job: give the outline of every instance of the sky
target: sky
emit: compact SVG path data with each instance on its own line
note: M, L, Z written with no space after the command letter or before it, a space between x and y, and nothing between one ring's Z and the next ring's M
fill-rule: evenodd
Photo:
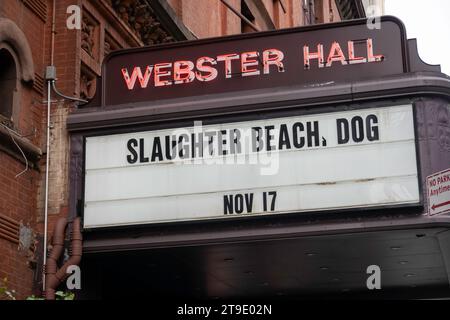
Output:
M424 1L412 0L385 0L385 14L396 16L402 20L406 27L408 38L417 38L419 54L423 61L430 64L440 64L443 72L450 76L450 0L428 0Z

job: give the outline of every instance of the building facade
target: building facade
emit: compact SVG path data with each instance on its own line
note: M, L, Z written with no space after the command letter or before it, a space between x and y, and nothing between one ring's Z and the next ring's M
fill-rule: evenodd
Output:
M23 298L33 293L39 293L41 285L45 197L47 83L45 79L45 68L49 65L56 66L58 90L67 95L89 100L96 92L96 78L100 75L103 58L113 50L201 38L222 36L254 31L250 24L220 1L161 0L149 1L144 0L128 1L103 0L99 1L8 0L0 2L0 90L2 97L0 112L1 165L0 208L0 279L7 279L7 288L17 291L17 298ZM346 1L238 0L228 0L229 5L260 30L270 30L361 17L362 12ZM49 228L50 234L57 217L68 215L70 147L66 124L67 115L75 108L73 103L53 94L51 106L48 200Z
M448 296L450 181L448 138L448 77L440 72L439 66L428 65L419 58L415 40L408 40L403 23L395 17L381 17L375 29L365 19L208 39L113 52L104 63L97 93L90 103L69 115L66 124L71 137L71 193L69 216L83 218L83 298L132 298L136 296L177 298L296 297L385 297L436 298Z
M69 262L83 250L81 264L83 288L77 293L80 298L131 298L137 294L207 297L334 295L350 292L365 293L368 266L379 266L386 294L431 298L448 297L450 270L450 224L448 209L450 146L450 91L448 76L419 59L415 41L407 39L403 24L395 18L382 18L379 30L366 27L364 8L383 8L383 1L315 0L6 0L0 2L0 231L0 287L15 291L16 298L42 293L44 273L52 291L59 288ZM272 127L295 128L309 135L299 140L292 139L298 132L291 130L279 145L318 148L338 147L326 134L318 135L318 122L338 124L337 144L350 144L346 150L357 150L355 145L362 142L367 153L355 153L356 162L347 155L337 165L326 149L321 151L326 156L303 161L306 168L315 168L323 162L324 178L309 183L310 196L300 205L277 193L285 215L237 219L203 221L193 209L209 202L185 199L185 214L195 221L185 221L163 200L155 222L140 214L139 200L132 204L135 211L116 214L117 221L109 220L118 206L107 206L111 201L121 205L126 195L114 193L117 185L129 186L135 200L140 195L126 177L117 176L112 184L101 174L121 166L107 160L117 152L114 141L127 146L127 165L150 162L163 156L145 149L144 140L169 136L167 129L188 128L199 118L209 126L244 124L265 127L264 137L270 141ZM248 208L254 193L245 192L220 197L226 215L243 213L244 202ZM276 193L271 189L261 195L263 212L274 209ZM226 66L215 73L204 65L211 55ZM296 170L285 170L285 194L290 193ZM149 55L158 60L158 81L149 82L154 62L145 62ZM244 180L249 172L243 171L238 175L226 174L216 182ZM192 181L204 179L199 173L175 185L190 190ZM242 63L236 80L230 66L233 59ZM161 95L151 96L152 85L166 88ZM305 42L297 48L292 40L301 33ZM328 197L314 198L314 190L325 190ZM166 79L168 67L173 67L173 82ZM152 192L164 190L162 178ZM78 230L80 217L84 217L84 230ZM49 98L47 79L54 84ZM86 104L74 102L73 98L90 101ZM253 190L254 186L240 186L240 190ZM109 192L110 199L102 199L102 192ZM47 120L48 102L51 106L49 124ZM46 271L44 265L44 250L48 256ZM305 59L291 63L299 54ZM326 180L341 175L341 181ZM55 66L56 77L47 67ZM306 212L297 215L299 205ZM378 150L371 143L383 144ZM99 177L93 184L90 175ZM339 206L340 201L353 204Z

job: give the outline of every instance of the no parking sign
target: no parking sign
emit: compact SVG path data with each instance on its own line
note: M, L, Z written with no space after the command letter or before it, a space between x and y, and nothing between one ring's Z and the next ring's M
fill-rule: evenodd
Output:
M428 210L429 215L434 215L446 213L450 213L450 169L448 169L427 177Z

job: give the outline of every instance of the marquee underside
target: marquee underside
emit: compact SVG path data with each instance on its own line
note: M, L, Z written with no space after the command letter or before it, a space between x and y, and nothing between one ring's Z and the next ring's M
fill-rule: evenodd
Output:
M293 297L326 297L337 298L353 295L357 297L388 297L393 294L411 298L435 298L450 297L449 281L446 267L449 263L445 256L450 244L448 229L437 227L335 235L329 235L231 243L120 252L86 255L84 260L86 281L93 278L101 279L89 294L96 297L111 298L155 296L215 298L258 297L288 296ZM368 291L366 284L368 278L367 269L369 265L378 265L381 270L381 290Z

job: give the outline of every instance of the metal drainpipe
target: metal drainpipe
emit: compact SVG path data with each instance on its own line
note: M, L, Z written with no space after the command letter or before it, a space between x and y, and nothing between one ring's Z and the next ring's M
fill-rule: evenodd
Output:
M48 229L48 209L49 187L49 173L50 151L51 108L51 95L52 89L56 94L64 99L83 103L87 103L88 101L74 97L67 96L58 91L56 87L56 68L54 65L54 61L56 25L56 0L53 0L53 10L51 38L51 65L46 68L46 78L48 87L47 94L47 140L46 163L45 203L44 222L44 248L43 261L44 271L42 276L43 284L42 289L45 293L46 287L46 275L47 253Z
M45 196L44 229L43 262L42 289L45 293L46 283L46 271L47 257L48 225L48 200L49 180L50 140L50 131L51 127L50 123L51 109L51 95L52 83L48 79L47 84L48 88L47 93L47 134L46 159ZM51 38L51 56L50 58L52 67L54 64L54 48L56 28L56 0L53 0Z
M58 286L68 277L67 270L69 266L77 265L81 262L82 250L81 219L78 217L73 220L72 230L70 238L71 244L70 257L59 270L57 266L57 262L63 253L64 245L65 232L68 222L66 218L59 218L55 226L52 243L53 247L48 260L48 264L46 269L47 279L45 291L45 298L48 300L55 300L55 293Z
M56 0L53 0L53 2L52 7L53 5L52 14L52 29L51 34L52 32L51 39L51 64L53 67L54 63L54 46L55 42L56 26Z
M51 83L49 80L47 83L48 87L47 94L47 125L46 158L46 164L45 187L45 196L44 229L44 244L43 263L44 269L43 276L43 291L45 291L46 285L46 274L47 254L47 250L48 218L48 202L49 180L49 171L50 149L50 130L51 124L50 126L51 94Z
M46 287L44 288L45 294L46 299L54 300L55 291L48 288L51 286L53 288L55 280L54 276L57 271L57 263L63 251L64 247L64 232L66 228L67 224L67 218L60 218L56 223L54 228L52 245L52 249L48 259L48 263L45 269L45 276L49 275L46 283ZM52 284L50 285L50 281Z
M46 276L48 273L47 269L51 267L47 265L47 252L48 230L48 210L49 188L49 172L50 154L50 150L51 108L51 93L53 89L56 94L68 100L76 101L86 103L87 101L73 97L69 97L64 95L58 91L55 84L56 74L56 68L52 66L47 67L46 74L46 78L48 87L47 98L47 128L46 165L45 188L45 198L44 221L44 254L43 259L44 271L42 276L43 282L43 291L47 297L47 289L52 288L53 284L49 287L47 284L47 280ZM76 218L73 225L80 229L80 223L79 218ZM76 235L76 237L81 237L81 229L80 231L80 236ZM61 274L58 278L62 278Z

